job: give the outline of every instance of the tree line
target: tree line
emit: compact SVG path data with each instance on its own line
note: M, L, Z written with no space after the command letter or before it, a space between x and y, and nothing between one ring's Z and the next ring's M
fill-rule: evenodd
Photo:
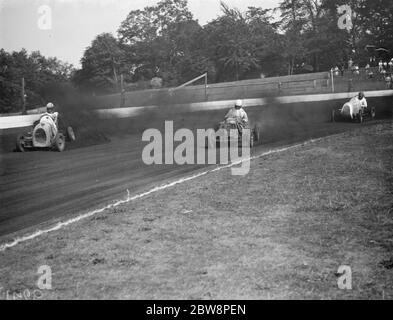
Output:
M187 0L161 0L155 5L131 11L120 24L116 35L105 33L97 35L81 57L81 68L77 70L55 58L45 58L38 51L30 54L25 51L9 53L0 50L0 107L3 112L13 110L20 101L20 77L25 76L30 104L42 102L64 86L71 85L81 91L93 94L118 92L123 88L127 89L149 87L153 83L168 87L178 85L207 72L210 83L299 73L325 71L335 66L344 64L350 59L360 65L368 63L371 56L383 53L393 52L393 2L389 0L282 0L276 8L249 7L244 13L221 2L221 14L215 19L202 26L189 10ZM337 9L345 5L351 9L351 19L346 18L344 29L338 23L348 12L341 12ZM380 47L384 51L374 51ZM155 78L161 81L150 82Z
M25 96L27 103L27 108L32 108L44 106L50 100L61 100L67 92L74 89L71 80L74 70L71 64L62 62L56 58L46 58L38 51L34 51L30 54L24 49L10 53L6 52L4 49L0 49L0 113L19 112L22 106L22 78L24 79L25 85Z
M125 83L144 83L155 77L161 78L165 86L178 85L206 72L211 82L221 82L252 78L329 70L336 65L343 64L351 58L359 64L366 64L372 52L365 50L367 44L393 51L393 2L389 0L282 0L276 9L265 9L261 7L249 7L244 13L221 2L221 15L203 26L194 18L188 7L187 0L161 0L157 5L146 7L142 10L132 10L120 25L116 37L109 33L104 33L97 36L86 50L81 61L83 67L75 73L74 82L78 87L88 90L97 90L110 91L119 89L119 75L123 75ZM347 4L352 11L350 28L340 28L338 22L345 12L339 13L338 8Z

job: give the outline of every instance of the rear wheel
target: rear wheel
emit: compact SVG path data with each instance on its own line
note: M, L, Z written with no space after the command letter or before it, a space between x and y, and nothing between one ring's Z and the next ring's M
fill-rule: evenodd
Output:
M20 152L25 152L25 142L24 137L23 135L19 135L17 138L16 145L16 150Z
M60 152L64 151L65 147L65 138L63 134L62 133L58 133L56 136L54 143L54 146L55 150Z
M332 110L331 117L331 122L335 122L335 110Z

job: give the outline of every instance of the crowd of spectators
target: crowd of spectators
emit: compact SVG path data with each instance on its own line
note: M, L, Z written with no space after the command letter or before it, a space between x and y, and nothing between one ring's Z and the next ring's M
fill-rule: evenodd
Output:
M379 60L378 64L375 63L375 58L371 58L369 64L368 62L364 68L365 76L370 79L375 78L382 81L385 81L387 89L393 89L393 58L390 60ZM354 63L353 59L349 59L347 71L353 76L361 76L361 71L358 63ZM345 69L344 63L341 63L340 66L338 65L331 69L331 70L335 77L340 76L344 77Z

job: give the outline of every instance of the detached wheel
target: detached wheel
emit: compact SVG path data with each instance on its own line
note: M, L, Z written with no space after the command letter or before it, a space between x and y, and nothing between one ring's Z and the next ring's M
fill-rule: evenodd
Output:
M371 108L371 117L373 120L376 116L376 113L375 108Z
M16 150L20 152L25 152L25 142L24 137L23 135L19 135L17 138L16 143Z
M62 133L58 133L56 136L54 143L54 149L59 152L60 152L64 151L65 147L65 138L63 134Z
M67 140L70 141L75 141L76 139L76 137L72 127L67 127L66 134Z

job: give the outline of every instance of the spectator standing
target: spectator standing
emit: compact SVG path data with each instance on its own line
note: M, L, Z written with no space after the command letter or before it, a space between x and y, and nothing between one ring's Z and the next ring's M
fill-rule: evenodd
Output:
M381 74L381 78L382 76L381 80L385 80L386 74L386 70L384 69L382 69Z
M353 61L351 57L348 62L348 69L351 70L352 70L353 65Z
M338 67L337 65L334 69L334 74L335 76L339 76L340 72L339 68Z
M381 73L383 69L383 63L381 59L378 64L378 71Z
M342 78L344 76L345 68L344 64L342 61L340 68Z
M385 79L386 83L386 85L387 89L391 89L392 87L392 79L391 74L388 74Z
M370 68L370 64L367 64L365 67L366 72L368 72Z
M354 68L354 72L357 76L358 75L360 74L360 70L358 65L355 65Z

